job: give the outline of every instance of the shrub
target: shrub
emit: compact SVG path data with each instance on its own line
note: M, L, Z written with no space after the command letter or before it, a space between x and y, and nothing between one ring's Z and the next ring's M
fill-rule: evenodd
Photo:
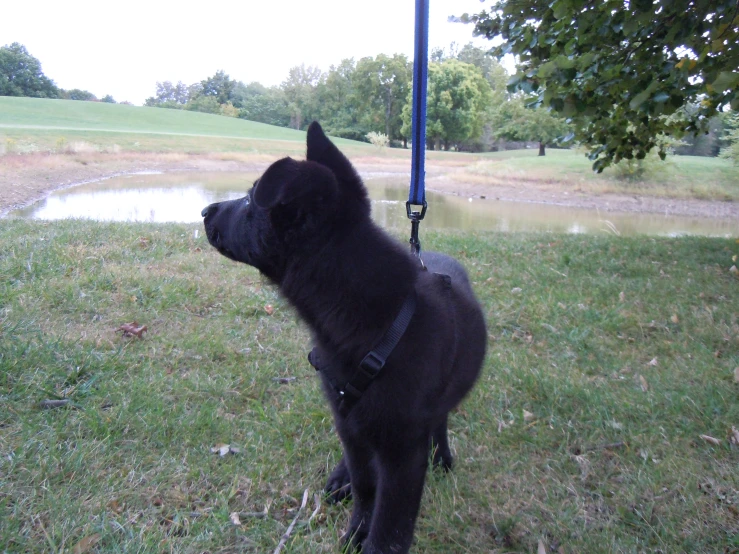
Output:
M382 133L378 133L373 131L368 133L365 135L369 142L375 146L381 149L385 147L389 144L389 140L388 136Z

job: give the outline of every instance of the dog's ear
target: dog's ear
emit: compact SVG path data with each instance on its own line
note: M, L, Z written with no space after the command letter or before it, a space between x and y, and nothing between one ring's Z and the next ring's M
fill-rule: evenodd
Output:
M307 133L307 160L321 165L332 171L341 187L341 191L345 199L351 199L351 205L355 205L359 213L370 214L370 205L366 190L361 179L352 164L328 138L319 124L315 121L310 124Z
M350 162L330 140L325 134L322 128L318 122L314 121L310 125L307 132L307 160L317 162L332 170L340 181L347 179L353 179L357 177L356 171Z
M272 164L265 172L256 184L253 196L254 202L261 208L270 209L278 205L286 205L309 194L317 197L326 198L336 194L337 186L335 177L332 172L317 164L297 161L289 157L285 157Z

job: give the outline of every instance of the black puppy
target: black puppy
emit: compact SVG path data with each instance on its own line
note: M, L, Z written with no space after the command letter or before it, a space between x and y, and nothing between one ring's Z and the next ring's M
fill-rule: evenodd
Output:
M202 210L208 240L225 257L254 266L274 283L312 329L315 346L309 358L321 376L345 454L329 479L327 491L339 498L350 481L354 507L345 542L369 554L409 552L421 500L430 451L435 463L447 469L453 464L447 438L447 416L475 384L483 362L487 339L484 317L462 266L450 257L436 253L423 253L424 265L371 221L368 193L351 163L329 140L316 122L307 131L307 161L284 158L271 165L243 199L213 204Z

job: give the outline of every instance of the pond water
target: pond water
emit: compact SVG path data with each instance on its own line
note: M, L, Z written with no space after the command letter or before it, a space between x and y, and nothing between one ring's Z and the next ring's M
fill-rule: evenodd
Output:
M242 197L259 174L244 173L151 173L147 172L117 176L56 191L42 201L10 214L14 216L46 220L81 218L109 221L175 222L199 222L201 209L210 203ZM470 199L427 192L429 208L423 224L426 228L440 229L518 231L540 231L574 233L618 233L624 235L642 234L675 236L686 234L721 236L739 236L739 222L725 219L684 217L650 214L614 213L539 204L504 202L487 199ZM385 228L404 228L408 226L405 208L407 196L407 177L402 175L364 175L372 200L373 218Z

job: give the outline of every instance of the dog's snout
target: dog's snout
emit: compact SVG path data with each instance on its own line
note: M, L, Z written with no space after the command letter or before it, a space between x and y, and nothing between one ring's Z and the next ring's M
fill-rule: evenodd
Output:
M217 209L217 204L211 204L203 209L201 212L201 216L205 218L214 213Z

